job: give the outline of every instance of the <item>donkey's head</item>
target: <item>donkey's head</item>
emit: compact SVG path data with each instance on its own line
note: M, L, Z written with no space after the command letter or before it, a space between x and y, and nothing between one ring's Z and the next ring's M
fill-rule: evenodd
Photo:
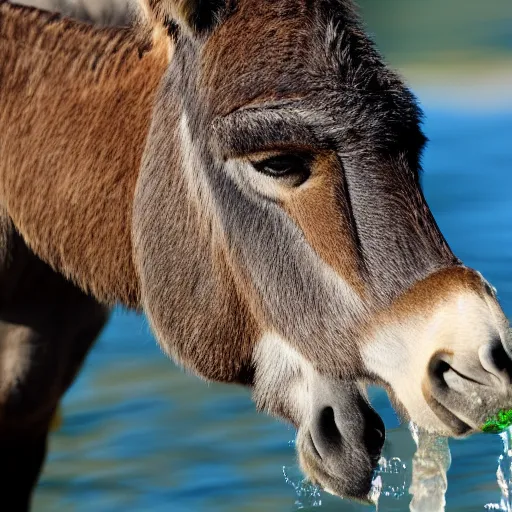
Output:
M208 379L252 384L257 405L291 421L299 428L299 454L306 472L336 493L348 492L340 477L340 461L347 463L345 430L364 417L375 447L381 427L353 382L368 381L385 385L403 413L425 429L448 435L461 435L479 429L486 416L510 400L510 370L508 324L489 285L479 274L463 266L450 251L429 210L419 186L420 154L425 140L419 127L420 112L412 95L396 75L387 69L363 32L348 0L153 0L149 10L168 28L174 57L160 90L135 198L134 219L135 258L141 281L144 307L161 344L172 356Z

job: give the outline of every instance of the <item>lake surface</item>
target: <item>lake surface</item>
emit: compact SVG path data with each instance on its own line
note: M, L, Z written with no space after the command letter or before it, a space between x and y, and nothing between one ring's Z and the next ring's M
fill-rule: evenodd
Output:
M35 497L35 511L223 511L291 511L301 507L323 511L356 511L373 509L326 495L309 492L300 499L294 487L300 481L290 441L295 437L292 429L255 411L248 392L236 387L206 384L175 367L157 348L144 318L117 310L88 360L83 372L63 401L63 425L51 438L49 460ZM500 299L508 315L512 315L512 110L492 111L451 109L438 105L431 96L424 104L427 115L425 129L431 141L424 159L424 189L437 221L456 254L468 264L477 268L497 287ZM500 502L500 493L496 480L497 459L501 452L501 442L498 436L476 436L469 440L450 442L453 459L447 495L447 511L483 511L486 505ZM383 393L377 390L373 395L375 406L384 419L393 443L392 452L410 466L410 437L407 429L397 429L398 422ZM409 495L397 486L401 499L382 498L379 511L408 511Z

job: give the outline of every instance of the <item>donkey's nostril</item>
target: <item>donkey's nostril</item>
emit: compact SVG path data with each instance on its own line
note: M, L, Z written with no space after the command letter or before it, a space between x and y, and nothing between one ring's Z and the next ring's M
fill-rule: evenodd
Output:
M511 377L512 373L512 361L506 351L500 339L491 350L491 356L492 360L496 367L500 372L504 372Z
M337 444L341 441L341 435L335 421L335 415L334 411L332 407L325 407L321 412L319 418L319 429L322 436L325 440L330 443Z
M485 370L499 378L502 383L507 386L510 386L512 382L512 361L506 351L501 340L501 338L497 337L489 344L480 348L479 353L480 362Z
M316 420L312 423L310 431L310 440L312 444L312 449L321 459L326 460L342 450L342 436L336 423L335 412L332 407L328 406L322 408L318 413Z
M384 444L385 438L385 426L380 417L377 414L374 419L375 423L366 425L364 431L364 442L367 449L370 455L379 457Z
M429 370L430 376L435 383L442 388L445 388L447 385L445 379L445 375L451 368L450 364L442 358L446 355L438 353L431 360L429 364Z

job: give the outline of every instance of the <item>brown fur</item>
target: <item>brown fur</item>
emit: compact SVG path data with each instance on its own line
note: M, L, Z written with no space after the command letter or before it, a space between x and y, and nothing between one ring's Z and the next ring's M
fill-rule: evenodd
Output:
M248 107L256 99L258 104L266 100L275 100L283 97L290 98L301 94L304 89L302 65L296 63L307 60L311 44L306 23L307 15L305 6L297 7L297 2L275 2L248 0L239 4L235 15L222 23L206 42L201 67L201 87L213 94L208 99L216 115L225 115L243 106ZM244 77L242 82L230 83L225 81L225 76ZM247 34L252 34L253 39L252 44L247 44ZM222 61L222 74L217 66Z
M345 183L341 180L337 180L332 177L343 173L334 171L340 165L339 161L333 154L321 154L313 168L313 176L308 187L296 191L291 197L289 201L285 201L285 208L303 232L305 237L321 258L330 266L358 292L362 298L365 294L364 271L358 264L361 260L357 254L357 242L350 211L346 206L348 202L344 199L348 193ZM342 220L340 222L331 222L334 218Z
M130 236L133 195L156 89L168 62L168 39L151 39L151 34L127 29L98 29L59 18L55 15L1 3L0 8L0 80L2 91L0 153L0 199L30 247L53 267L102 300L111 303L119 301L129 306L138 307L140 293L133 265Z
M478 273L471 269L461 266L459 267L450 267L436 272L427 278L417 283L398 298L391 307L380 315L376 316L375 321L377 325L392 321L397 322L404 321L408 318L414 317L419 312L426 317L431 314L439 305L457 295L462 295L466 292L473 293L483 298L488 294L484 281Z

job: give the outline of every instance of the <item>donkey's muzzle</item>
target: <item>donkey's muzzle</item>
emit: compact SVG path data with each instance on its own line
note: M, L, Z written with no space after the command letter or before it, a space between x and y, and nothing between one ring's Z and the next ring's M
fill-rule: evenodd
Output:
M441 353L435 354L430 361L427 380L422 387L425 397L438 417L452 430L454 435L461 436L480 431L488 418L494 415L499 409L509 409L512 405L512 361L500 337L496 335L491 337L491 341L487 344L481 346L477 353L473 357L469 356L462 358L456 355Z
M366 404L360 405L365 409L364 414L351 421L347 416L347 411L340 411L330 406L323 407L318 414L311 427L311 437L315 450L323 461L327 461L333 468L345 463L346 453L351 451L356 446L361 446L370 459L378 461L385 438L385 428L381 418Z
M304 469L309 476L326 490L334 494L366 500L371 487L372 481L385 439L385 427L380 417L371 407L363 396L355 394L351 403L332 395L331 400L321 400L313 409L313 416L307 432L302 435L303 441L300 447L300 454Z

